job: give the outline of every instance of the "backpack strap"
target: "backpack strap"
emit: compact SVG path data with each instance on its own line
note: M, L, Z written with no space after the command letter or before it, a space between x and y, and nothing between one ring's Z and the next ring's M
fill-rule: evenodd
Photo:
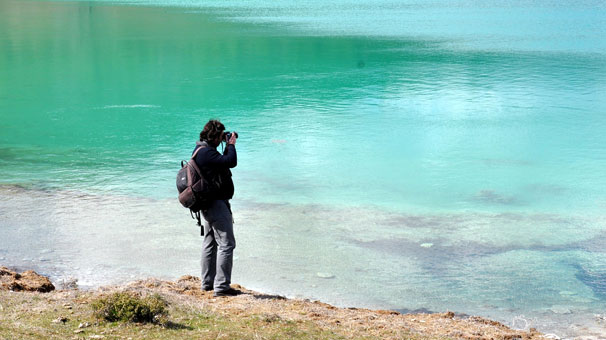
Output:
M201 228L201 236L205 235L204 234L204 231L203 226L201 220L201 213L202 212L198 211L195 212L190 209L190 213L191 217L197 221L197 225Z
M200 147L196 149L191 158L192 159L194 159L197 155L197 154L201 149L206 147L205 145L201 145Z
M198 149L196 149L192 156L190 160L190 163L194 169L197 173L200 178L201 176L201 172L196 162L195 163L195 158L200 150L206 147L205 145L201 145ZM197 220L197 224L201 229L201 236L205 235L204 234L204 231L201 220L201 213L202 212L198 211L195 212L190 209L190 213L193 219ZM187 184L190 186L193 184L189 183ZM188 180L192 180L189 177Z
M195 158L201 149L206 147L207 146L203 145L196 149L191 158L191 164L194 168L194 169L201 178L201 172L196 162L195 163ZM188 185L192 185L190 184L188 183Z

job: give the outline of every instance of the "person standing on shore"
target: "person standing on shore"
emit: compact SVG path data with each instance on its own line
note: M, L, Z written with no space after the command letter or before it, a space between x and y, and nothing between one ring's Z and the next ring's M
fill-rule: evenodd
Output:
M214 296L233 296L242 292L230 287L233 257L233 252L236 246L233 228L233 218L229 201L234 195L234 186L230 169L237 166L237 156L235 147L237 135L234 131L228 140L224 134L225 126L217 120L209 120L200 133L200 140L196 144L195 152L198 148L202 148L196 156L195 161L204 177L216 191L215 198L201 211L204 218L203 246L201 262L202 276L202 289L206 291L214 290ZM217 150L217 146L227 139L227 145L222 155Z

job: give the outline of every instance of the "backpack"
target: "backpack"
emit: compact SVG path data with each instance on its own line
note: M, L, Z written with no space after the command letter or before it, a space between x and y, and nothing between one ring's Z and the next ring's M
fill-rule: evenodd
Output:
M190 214L192 218L197 220L198 226L202 227L200 211L210 203L212 196L212 192L211 187L207 181L203 176L198 166L195 161L195 158L199 151L206 146L202 146L196 149L189 161L181 161L181 168L178 172L176 180L176 184L179 195L178 194L179 201L184 207L190 209Z

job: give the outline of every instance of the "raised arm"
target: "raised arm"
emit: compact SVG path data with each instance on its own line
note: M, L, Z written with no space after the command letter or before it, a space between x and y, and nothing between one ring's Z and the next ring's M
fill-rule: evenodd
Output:
M234 168L237 164L237 153L234 144L227 144L224 154L222 155L217 151L213 149L203 150L204 154L204 166L208 166ZM196 156L200 157L201 155Z

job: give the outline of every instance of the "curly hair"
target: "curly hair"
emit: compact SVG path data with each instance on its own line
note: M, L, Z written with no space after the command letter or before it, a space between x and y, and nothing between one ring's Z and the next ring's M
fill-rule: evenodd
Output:
M203 129L200 133L200 141L211 141L219 137L220 137L221 133L225 130L225 126L218 120L214 119L210 119L206 124Z

